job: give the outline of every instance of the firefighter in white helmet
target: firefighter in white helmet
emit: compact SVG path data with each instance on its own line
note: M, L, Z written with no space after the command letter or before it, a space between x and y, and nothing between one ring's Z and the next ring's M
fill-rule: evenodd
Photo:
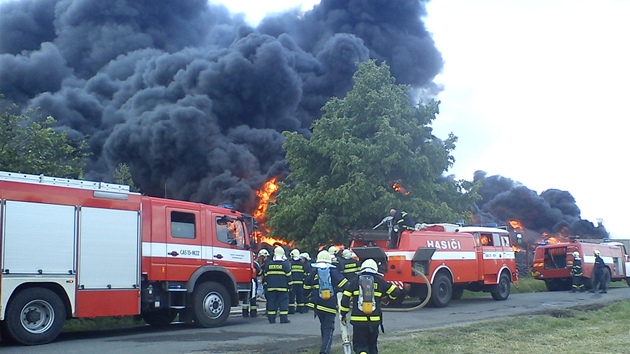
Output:
M338 259L339 263L339 268L341 272L348 281L352 280L357 275L357 271L359 271L359 261L355 259L352 251L348 249L344 249L340 258Z
M293 249L290 253L290 259L292 275L292 281L291 290L289 293L289 314L300 313L305 313L306 306L303 285L305 277L306 277L305 272L304 264L301 259L299 249Z
M606 269L606 265L600 255L600 251L596 249L593 253L594 253L595 259L593 269L593 274L592 287L591 292L593 293L600 290L600 293L607 293L607 291L604 277L604 273Z
M280 318L280 323L291 323L288 319L289 305L289 289L292 282L291 264L286 258L283 246L277 246L274 250L274 255L272 260L265 263L263 270L264 282L266 290L267 306L267 315L269 323L275 323L277 314Z
M331 349L337 313L337 299L335 292L342 291L343 287L347 284L347 279L344 278L332 262L331 254L325 250L321 250L317 256L316 263L312 264L313 270L304 281L304 288L308 294L308 306L313 309L320 322L320 332L322 340L319 352L329 354Z
M578 291L583 293L585 290L584 285L582 279L583 274L582 269L582 264L579 252L575 251L572 255L573 255L573 263L571 271L572 279L572 287L570 292L574 293Z
M342 317L342 324L347 321L346 316L350 311L350 321L353 326L353 348L356 353L378 353L377 343L379 331L379 326L382 330L382 321L381 298L386 296L391 300L395 300L400 293L400 289L393 284L384 280L379 272L377 263L372 259L366 259L361 265L358 277L349 282L343 292L340 309Z

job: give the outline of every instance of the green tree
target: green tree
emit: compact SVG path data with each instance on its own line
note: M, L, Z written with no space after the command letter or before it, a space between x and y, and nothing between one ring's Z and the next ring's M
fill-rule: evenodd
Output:
M320 245L347 243L347 229L370 228L388 214L390 208L395 207L411 213L418 222L455 222L460 219L468 219L477 194L472 183L441 176L455 162L451 154L457 139L452 133L446 140L437 139L429 126L438 112L438 101L412 107L409 101L408 86L396 85L386 64L378 65L374 60L360 64L354 78L355 86L344 99L333 98L323 107L324 115L313 124L311 138L307 139L295 132L285 132L286 160L290 169L287 179L280 184L276 200L268 209L269 226L274 236L293 241L298 245L311 248Z
M120 163L114 171L113 176L114 183L125 185L129 186L131 191L138 191L138 189L134 184L132 175L128 165L124 163Z
M0 170L12 172L18 172L30 174L42 174L59 177L81 178L85 165L84 159L87 155L87 143L83 139L76 141L70 139L65 131L56 131L53 127L56 122L53 117L40 118L33 120L27 116L11 113L16 108L12 106L3 110L0 114L0 122L2 126L0 130Z

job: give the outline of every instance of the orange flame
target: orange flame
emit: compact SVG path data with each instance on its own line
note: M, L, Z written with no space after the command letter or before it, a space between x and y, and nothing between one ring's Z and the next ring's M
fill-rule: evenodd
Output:
M409 195L411 193L405 189L402 185L400 180L396 180L398 181L394 181L392 185L393 190L397 192L405 195Z
M519 229L524 229L524 228L521 223L517 220L509 220L508 222L512 228L516 230Z
M262 242L271 245L279 244L288 245L292 244L285 240L279 239L268 235L270 231L268 227L265 226L266 218L266 213L269 203L275 201L275 194L279 189L277 177L273 177L264 184L260 190L255 192L259 199L259 203L256 210L253 214L254 219L258 222L258 230L254 231L253 236L259 246Z

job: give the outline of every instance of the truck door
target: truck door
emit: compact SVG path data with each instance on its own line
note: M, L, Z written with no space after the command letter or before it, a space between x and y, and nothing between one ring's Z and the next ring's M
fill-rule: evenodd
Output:
M251 279L252 265L252 257L250 249L249 240L246 234L247 230L243 221L226 215L219 215L215 214L212 218L215 232L215 237L212 258L213 264L227 268L233 273L238 281L245 279Z
M482 257L482 263L484 280L486 282L496 282L498 270L502 261L502 255L497 246L501 246L501 239L497 233L487 232L480 232L479 235L481 245Z
M177 208L166 207L166 226L167 230L166 234L167 240L166 254L167 264L167 280L172 281L187 281L192 273L202 264L202 236L200 232L201 227L200 210L189 210Z

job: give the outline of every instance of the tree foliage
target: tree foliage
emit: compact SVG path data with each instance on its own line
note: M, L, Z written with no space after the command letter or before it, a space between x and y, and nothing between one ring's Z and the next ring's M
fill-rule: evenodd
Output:
M134 185L133 178L130 169L128 165L124 163L120 163L116 168L113 173L113 179L114 183L125 185L129 186L131 191L138 191L138 188Z
M407 86L397 85L386 64L378 65L374 60L360 64L354 78L355 86L344 99L333 98L323 107L324 115L312 125L312 136L308 139L295 132L285 132L286 160L290 169L287 179L280 184L276 200L268 209L269 226L274 236L293 241L299 246L312 248L320 245L348 243L346 236L349 229L370 228L388 214L389 209L393 207L407 211L419 222L455 222L461 219L467 219L477 196L472 183L442 176L455 161L451 154L457 139L452 133L445 141L435 137L429 124L436 118L439 103L434 101L426 105L411 106Z
M72 141L65 131L57 131L53 128L56 122L53 117L40 118L33 120L27 116L15 114L11 112L16 107L9 107L0 112L0 123L2 127L0 131L0 170L12 172L18 172L32 174L42 174L59 177L81 178L85 165L84 159L87 155L87 144L84 140Z

